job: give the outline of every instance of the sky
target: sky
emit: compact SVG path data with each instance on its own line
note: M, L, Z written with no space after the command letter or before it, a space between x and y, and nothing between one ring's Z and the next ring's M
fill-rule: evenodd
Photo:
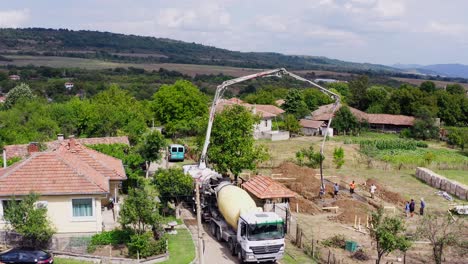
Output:
M286 54L318 56L357 62L366 62L391 65L396 63L413 64L468 63L468 0L285 0L281 1L271 0L81 0L0 0L0 27L33 27L81 29L169 38L240 51L278 52Z

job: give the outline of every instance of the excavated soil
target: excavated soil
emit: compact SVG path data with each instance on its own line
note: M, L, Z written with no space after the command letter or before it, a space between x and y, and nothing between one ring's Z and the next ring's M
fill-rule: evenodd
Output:
M385 201L398 205L402 205L406 202L405 201L402 196L398 193L390 191L386 189L374 179L369 179L365 182L368 187L372 184L374 184L377 188L376 192L376 196Z
M339 206L339 215L337 216L337 220L343 223L354 224L355 216L361 219L361 225L365 225L367 217L369 213L370 208L368 204L362 202L346 199L338 200L332 203L333 206Z
M297 208L299 209L299 213L305 213L314 215L321 212L321 211L317 205L316 205L311 201L301 196L297 196L295 197L290 199L290 207L293 212L296 212Z
M306 167L302 167L290 162L284 162L278 167L273 170L273 174L282 174L281 178L292 178L295 180L277 180L293 191L301 195L309 200L313 200L318 198L320 187L320 181L315 177L316 171L310 168ZM325 197L332 197L333 190L332 187L327 185Z

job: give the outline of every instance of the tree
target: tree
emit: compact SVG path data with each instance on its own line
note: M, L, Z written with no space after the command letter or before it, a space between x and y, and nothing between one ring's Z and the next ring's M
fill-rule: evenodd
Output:
M297 120L295 116L290 114L286 114L284 117L283 123L281 127L280 125L280 128L288 131L292 133L298 133L301 131L301 127L298 120Z
M210 146L208 152L209 161L214 164L215 169L220 173L224 174L231 172L237 180L237 176L241 173L243 169L255 169L258 163L267 160L268 156L266 149L262 146L255 146L254 142L253 133L254 126L259 120L258 116L254 116L248 109L238 105L233 105L222 112L215 118L211 135Z
M9 109L12 107L18 102L24 100L30 100L35 98L35 96L28 85L24 83L20 83L22 84L18 85L9 91L6 95L6 99L4 105L5 109Z
M344 151L342 147L336 148L335 146L333 154L333 161L335 164L337 169L341 168L344 163L345 163L344 156Z
M329 96L316 89L306 89L301 93L303 93L304 101L310 111L314 111L315 110L320 106L332 103L333 101Z
M311 113L310 112L305 102L302 94L299 90L295 89L290 89L285 99L285 101L282 107L286 112L287 114L291 114L295 116L297 120Z
M450 84L446 85L446 89L445 89L448 93L456 95L462 95L466 93L466 92L465 88L461 85L457 83L458 84Z
M349 88L351 95L348 101L349 105L357 108L363 110L367 108L366 91L369 85L369 79L367 76L363 75L349 82Z
M426 214L420 222L417 232L421 237L429 240L431 244L433 253L433 258L436 264L441 264L443 260L443 255L444 249L449 246L459 245L458 244L466 233L467 229L463 222L463 219L460 218L456 219L447 214L440 215L432 214Z
M306 148L301 149L300 151L296 152L296 157L298 162L300 166L305 165L312 168L317 168L320 164L325 158L319 151L315 152L312 145L308 149Z
M164 85L153 95L153 99L151 103L151 108L156 119L164 125L168 134L174 135L178 133L193 135L193 132L199 130L197 128L201 122L202 118L206 116L208 112L207 102L206 98L195 85L187 81L180 80L171 85Z
M428 93L432 93L436 91L436 86L434 82L430 81L425 81L420 84L420 88L421 90L426 92Z
M9 200L8 205L4 213L4 217L9 227L22 236L30 246L37 247L44 246L50 239L55 232L55 231L50 222L47 215L47 208L45 207L37 206L36 203L39 198L39 194L31 193L24 197L19 203L14 196Z
M332 89L339 93L341 101L342 102L348 102L347 99L349 99L351 95L350 89L348 83L344 82L333 82L335 83L331 83L327 84L327 88L331 90Z
M368 113L384 113L385 103L386 105L389 96L389 92L383 87L379 86L372 86L366 90L366 99L369 103L369 105L366 111Z
M162 134L156 130L148 133L144 135L142 140L138 147L140 155L145 159L146 167L146 177L148 177L149 167L150 163L158 161L162 158L161 150L167 146L166 141Z
M397 249L406 252L411 245L410 241L402 233L406 231L406 229L401 219L396 217L390 217L384 216L384 211L381 206L376 212L372 212L371 226L370 231L370 235L372 239L376 241L376 247L378 255L377 258L376 263L379 264L384 254L388 254Z
M244 100L249 103L252 104L262 104L275 105L275 101L276 99L272 93L268 91L264 90L261 90L253 94L248 94L245 98Z
M125 199L121 208L119 221L124 228L130 228L137 234L141 235L150 230L159 230L160 228L159 201L158 202L157 192L152 185L147 183L143 178L139 183L139 187L131 188L129 190L128 195Z
M171 198L175 198L176 202L178 202L180 197L191 195L193 191L194 186L193 179L190 175L185 174L182 169L178 168L170 168L168 169L158 169L154 176L154 183L160 194L161 200L166 201L170 200Z
M360 129L360 124L358 120L353 114L350 110L350 108L346 106L342 106L336 113L332 123L333 128L335 129L337 133L345 133L354 132Z
M436 119L432 118L431 114L427 108L422 108L418 111L417 118L418 118L414 123L413 128L412 126L411 131L412 137L419 139L427 140L428 139L434 139L438 137L439 135L439 129L435 124L435 120Z

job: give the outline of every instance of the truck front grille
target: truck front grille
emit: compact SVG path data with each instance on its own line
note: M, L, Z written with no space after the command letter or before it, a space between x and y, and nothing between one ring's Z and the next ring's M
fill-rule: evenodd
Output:
M273 245L271 246L258 246L250 247L250 248L256 256L257 255L266 254L270 254L279 252L280 248L284 245Z

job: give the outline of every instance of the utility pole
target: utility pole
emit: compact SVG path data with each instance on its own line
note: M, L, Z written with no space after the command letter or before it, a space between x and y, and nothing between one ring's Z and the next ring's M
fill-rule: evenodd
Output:
M203 235L201 218L201 214L200 195L200 184L198 180L196 180L196 198L197 218L198 238L198 240L199 264L204 264L203 249Z

